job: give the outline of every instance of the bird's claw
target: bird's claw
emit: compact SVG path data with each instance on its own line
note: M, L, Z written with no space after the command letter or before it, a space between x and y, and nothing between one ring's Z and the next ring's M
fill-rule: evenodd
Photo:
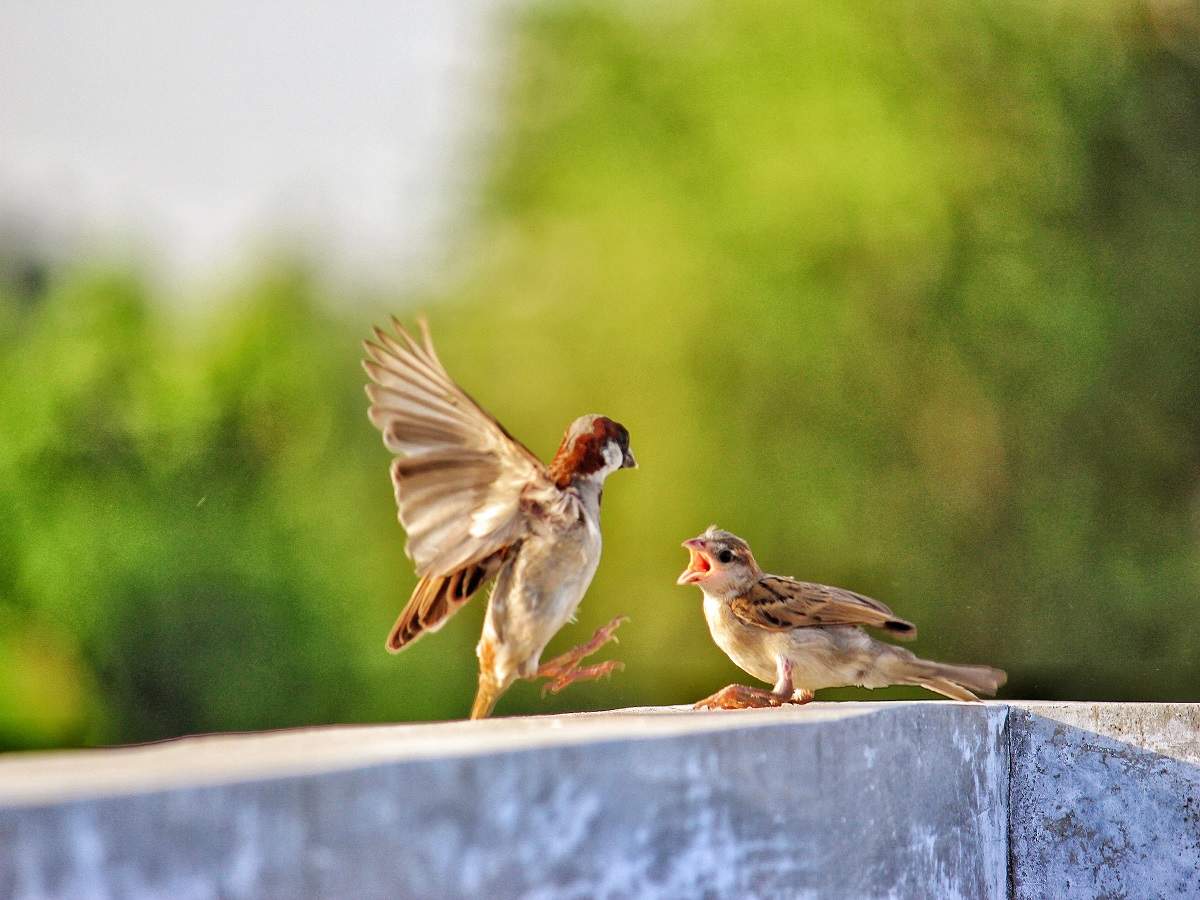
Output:
M571 684L577 681L592 680L610 676L614 672L624 670L624 662L617 660L611 660L580 668L573 668L558 676L554 677L542 687L541 694L543 698L551 694L556 694Z
M562 674L577 668L580 661L594 653L610 641L617 642L614 634L617 628L629 619L625 616L618 616L607 624L598 628L591 639L587 642L564 653L540 666L535 677L557 678Z
M592 680L608 676L625 667L621 661L611 661L580 667L580 662L611 641L616 643L615 631L629 618L621 614L605 625L598 628L589 641L564 653L540 666L534 677L550 679L542 689L542 696L556 694L575 681Z
M701 710L767 708L779 707L785 704L801 705L814 699L810 691L796 691L793 695L785 697L770 691L738 684L731 684L694 704L692 709Z

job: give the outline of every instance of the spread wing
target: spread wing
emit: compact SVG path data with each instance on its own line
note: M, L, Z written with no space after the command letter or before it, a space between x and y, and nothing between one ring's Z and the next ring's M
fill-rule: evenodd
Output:
M887 606L876 600L844 589L800 581L780 576L764 575L748 593L734 600L731 605L732 612L745 623L773 631L785 631L802 627L837 625L865 625L884 629L905 640L916 637L916 628L912 623L897 618Z
M394 319L395 336L376 327L375 340L364 343L370 358L362 361L371 381L365 388L370 399L369 418L382 433L385 445L398 456L391 467L399 518L408 535L406 549L420 576L448 576L491 557L518 540L524 534L526 511L534 503L551 504L558 494L542 463L453 381L436 355L426 324L422 321L419 342Z

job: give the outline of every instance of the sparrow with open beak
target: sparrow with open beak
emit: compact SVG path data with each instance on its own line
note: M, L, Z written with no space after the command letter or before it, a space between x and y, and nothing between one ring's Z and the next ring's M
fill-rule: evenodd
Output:
M406 549L421 579L388 637L386 647L394 653L441 626L487 582L495 580L477 650L480 668L478 689L470 718L487 717L498 699L517 678L548 678L547 690L556 692L574 681L608 675L621 665L614 661L581 667L580 661L610 640L622 617L599 629L589 642L542 665L539 658L548 642L573 616L594 575L601 555L600 506L604 479L619 469L636 467L626 427L601 415L585 415L572 422L548 468L477 404L451 379L437 356L424 321L419 342L393 318L394 336L376 327L374 341L365 341L370 421L382 432L386 447L397 455L390 468L400 520L408 535Z
M984 666L952 665L919 659L911 651L873 639L861 626L877 627L900 639L914 639L917 629L877 600L846 590L763 573L745 540L715 526L682 544L690 552L690 563L676 583L698 585L702 591L704 612L714 641L738 666L756 678L774 685L771 690L732 684L696 704L696 708L727 709L808 703L818 689L845 686L876 688L897 684L918 685L955 700L978 701L977 693L993 695L1006 679L1004 671Z

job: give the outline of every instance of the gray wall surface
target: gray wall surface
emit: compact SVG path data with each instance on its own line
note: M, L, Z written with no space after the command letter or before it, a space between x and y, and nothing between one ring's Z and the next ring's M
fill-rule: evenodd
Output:
M393 727L350 727L192 739L140 748L13 756L0 760L0 897L798 897L1200 896L1200 706L1148 704L966 704L923 702L816 704L793 710L702 713L670 709Z
M1200 708L1195 705L1135 704L1058 704L1040 715L1037 708L1010 710L1011 739L1010 821L1013 896L1032 900L1049 897L1200 897Z

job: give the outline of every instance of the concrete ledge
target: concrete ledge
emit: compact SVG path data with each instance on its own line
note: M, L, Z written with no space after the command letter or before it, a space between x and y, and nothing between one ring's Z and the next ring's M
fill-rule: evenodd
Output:
M799 709L705 714L666 709L409 726L353 727L196 738L139 748L10 756L0 760L0 897L376 897L431 896L995 897L1200 895L1200 705L963 703L815 704Z

